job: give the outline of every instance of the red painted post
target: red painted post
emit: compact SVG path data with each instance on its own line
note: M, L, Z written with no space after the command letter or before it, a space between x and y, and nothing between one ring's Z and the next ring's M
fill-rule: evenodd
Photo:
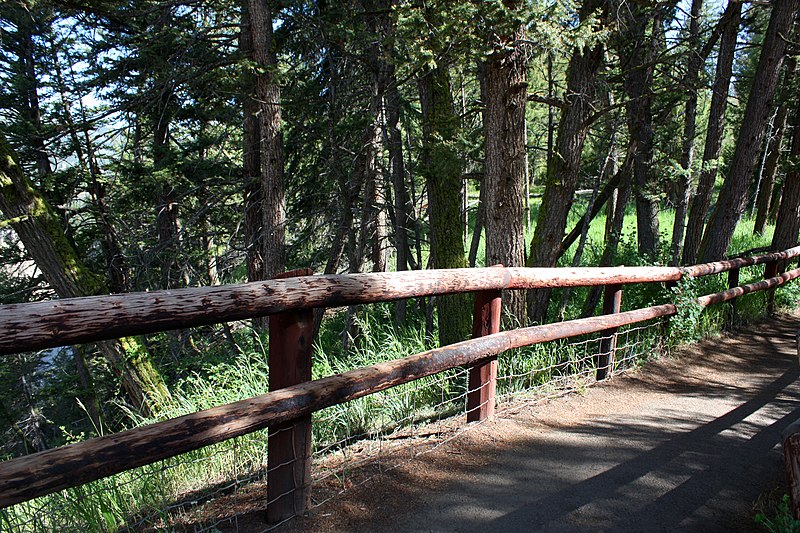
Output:
M773 261L765 264L765 271L764 278L767 279L772 278L778 275L778 266L779 266L777 261ZM769 315L774 314L775 308L775 289L774 288L767 290L767 311Z
M497 368L498 364L496 356L476 364L469 368L467 401L467 421L471 422L483 420L493 415L495 410ZM502 306L501 291L496 290L477 292L475 296L472 337L475 338L499 332L500 328L500 318Z
M596 379L599 381L604 380L612 372L617 342L617 328L612 328L601 332L604 336L600 344L600 352L597 359L597 364ZM606 285L604 289L603 310L603 315L619 313L621 308L622 294L622 285L618 284Z
M269 427L267 462L267 522L274 524L304 512L310 507L311 459L311 415ZM312 347L313 339L313 308L274 314L269 319L269 390L272 391L311 380ZM299 269L278 275L275 280L314 274L311 269Z
M740 268L734 268L728 272L728 288L731 289L739 286L739 282ZM730 315L727 324L728 329L732 328L735 323L737 315L737 299L733 298L729 303L730 305Z

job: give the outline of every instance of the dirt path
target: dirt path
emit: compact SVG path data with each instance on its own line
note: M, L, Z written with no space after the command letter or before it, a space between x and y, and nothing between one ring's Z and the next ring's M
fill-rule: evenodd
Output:
M651 363L643 371L623 376L579 394L536 405L517 404L515 412L506 412L443 447L340 497L288 525L286 530L311 531L752 531L757 529L753 519L754 501L780 484L783 476L780 442L781 430L800 417L800 374L794 337L800 321L797 316L783 316L778 319L750 327L728 337L702 343L675 357Z

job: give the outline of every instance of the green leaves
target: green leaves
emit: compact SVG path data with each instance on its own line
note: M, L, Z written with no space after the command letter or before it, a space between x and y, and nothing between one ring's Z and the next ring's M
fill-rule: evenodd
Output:
M670 321L670 328L671 338L679 343L687 343L701 339L700 317L704 308L697 302L698 292L698 280L690 276L684 276L672 289L673 297L678 313Z

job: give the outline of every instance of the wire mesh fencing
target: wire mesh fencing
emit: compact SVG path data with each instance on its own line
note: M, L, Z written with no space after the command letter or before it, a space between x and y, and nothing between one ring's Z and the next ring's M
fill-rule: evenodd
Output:
M267 531L283 525L266 523L267 493L267 429L81 486L0 510L0 529L4 531ZM466 423L467 369L457 368L319 411L312 416L313 444L311 483L311 507L317 507L336 499L338 495L401 466L480 426ZM499 358L497 385L498 410L511 409L521 401L527 404L582 389L594 384L598 358L609 335L596 334L583 337L545 343L503 353ZM616 334L613 369L614 375L631 370L649 358L663 354L668 348L665 339L666 318L620 329ZM303 451L294 449L294 456L271 469L289 468L295 476L294 464L303 458ZM287 493L274 496L273 500L293 496Z

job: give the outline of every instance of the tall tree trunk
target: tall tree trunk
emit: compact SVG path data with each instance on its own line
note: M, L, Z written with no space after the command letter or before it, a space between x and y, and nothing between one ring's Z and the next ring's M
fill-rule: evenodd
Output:
M385 67L389 78L385 100L386 116L386 127L389 139L388 146L393 189L395 220L394 227L396 255L396 271L403 271L408 269L411 255L408 233L413 224L410 213L411 209L405 178L405 170L402 135L399 125L400 113L400 97L393 65L387 63ZM406 317L406 301L395 302L395 315L397 323L401 325L405 323Z
M370 46L368 64L371 80L371 91L367 125L364 135L362 171L364 175L363 180L365 184L364 213L362 232L369 233L371 249L370 255L373 272L381 272L386 270L385 242L386 238L386 221L384 205L384 177L381 165L383 102L387 79L381 59L381 51L378 37L378 21L376 16L369 16L368 27L375 36ZM366 2L365 9L374 12L379 7L386 8Z
M247 255L247 265L248 281L259 281L264 279L263 206L263 197L261 185L260 140L259 105L256 94L256 77L247 69L243 69L241 80L243 109L242 166L244 189L244 236ZM241 57L248 59L253 58L253 39L249 8L249 0L242 0L239 47Z
M33 150L39 177L51 174L52 170L42 131L40 102L38 93L39 81L36 71L34 42L33 37L33 21L27 12L20 16L18 34L20 40L19 44L21 53L20 58L24 75L24 94L21 108L24 119L29 123L30 132L26 140Z
M590 203L586 213L562 241L558 255L559 259L579 238L584 239L594 218L599 215L604 205L606 205L606 213L605 232L606 238L612 231L614 214L618 195L617 191L622 175L618 170L618 164L619 150L617 140L617 134L619 127L619 121L618 117L610 113L606 115L603 136L603 146L608 140L607 155L602 165L598 170L605 184L596 197L594 201ZM610 91L604 91L605 106L610 108L614 102Z
M564 235L568 214L573 202L580 172L581 156L588 131L588 119L591 112L597 74L603 55L603 46L598 45L576 49L568 65L565 99L558 125L554 154L548 166L544 194L541 203L526 265L530 267L552 267L556 265L561 241ZM527 291L528 321L542 323L546 316L550 293L549 289ZM580 12L581 19L585 19L597 9L605 6L605 1L590 0L583 3Z
M97 434L102 434L105 426L103 410L98 399L94 382L91 375L86 357L86 351L84 346L75 346L73 353L77 377L80 389L78 395L85 408L90 420Z
M794 115L792 119L792 142L789 157L790 164L785 177L780 207L777 215L776 226L772 242L772 250L783 250L797 245L800 228L800 102L796 97L794 101ZM791 58L791 64L786 64L793 72L796 67L796 61Z
M394 242L396 253L395 271L408 271L411 255L408 233L412 225L410 201L405 179L405 166L402 134L400 128L401 100L394 64L395 50L392 44L395 31L390 12L393 0L377 0L375 4L376 10L376 29L381 44L377 66L382 76L385 89L384 100L385 124L394 202ZM406 322L406 300L400 300L395 303L395 319L398 326Z
M486 266L501 264L508 267L524 266L525 262L525 240L524 227L526 176L525 115L527 96L527 62L525 46L525 26L521 24L513 35L501 37L503 42L486 60L486 94L484 120L485 144L485 165L483 185L485 193ZM505 311L516 324L527 324L524 291L504 291L503 298ZM520 9L520 2L507 0L503 3L509 10L514 11Z
M10 428L19 440L23 447L25 454L33 453L36 449L35 445L20 427L18 419L3 402L4 398L0 398L0 419L6 427Z
M789 113L789 103L794 95L793 88L793 83L797 68L797 60L791 55L786 58L786 66L782 83L782 91L784 95L780 102L774 123L774 135L769 139L768 152L763 178L756 201L756 215L754 227L754 233L763 234L770 210L778 171L784 135L787 126ZM800 36L800 18L794 28L794 37Z
M4 136L0 133L0 208L50 285L61 298L66 298L100 294L106 292L103 280L88 270L67 238L53 209L27 178L16 161L16 157ZM169 394L159 373L146 356L127 357L119 342L105 341L96 344L109 362L112 370L121 380L123 388L134 405L148 411Z
M694 150L696 127L699 73L703 63L703 59L700 54L700 19L702 12L703 0L693 0L691 5L688 44L687 72L685 78L685 85L688 92L685 104L683 137L682 141L680 162L682 173L679 178L677 190L677 201L673 226L672 239L670 254L670 264L676 266L680 264L682 253L685 230L685 222L688 206L694 156Z
M20 375L20 387L23 393L28 413L26 427L29 440L33 445L36 452L40 452L48 449L47 439L44 433L45 418L34 404L33 393L32 387L30 383L30 377L26 374Z
M475 220L468 255L468 263L470 267L475 267L480 243L485 224L485 187L481 181L480 186L478 204L476 211Z
M153 63L154 83L158 95L150 108L148 117L153 134L152 145L152 163L157 182L154 190L155 196L157 240L156 256L161 270L160 288L168 289L180 286L179 253L180 228L178 218L178 208L179 196L172 173L168 171L172 161L170 146L170 126L176 111L181 105L176 102L174 70L166 57L156 56ZM154 32L160 33L172 23L171 7L161 5L158 9L158 17L154 23ZM176 332L169 332L172 354L176 356L179 349Z
M653 62L655 45L661 22L659 9L638 4L630 4L622 11L627 14L623 23L627 26L621 38L624 44L620 51L620 56L623 62L624 86L628 100L626 107L629 136L638 140L639 148L634 164L633 187L636 209L638 250L640 254L655 256L659 246L658 205L653 188L655 184L652 176L653 138L652 90L654 66ZM652 22L652 34L647 36L647 26Z
M353 190L351 181L342 169L342 143L339 138L337 128L339 121L339 106L340 62L335 44L327 41L324 61L322 67L326 71L324 77L327 81L325 104L326 111L325 118L327 130L327 153L326 164L337 187L336 205L336 220L329 253L324 270L325 275L339 272L349 235L354 234L353 225L354 221L353 210L358 192ZM315 337L321 325L325 309L314 310L314 327ZM319 12L322 17L320 24L323 28L328 6L327 2L319 2Z
M157 187L158 191L156 203L156 224L158 239L157 247L161 270L161 288L169 289L178 286L179 275L178 262L179 247L178 194L173 184L161 177ZM169 140L169 119L166 113L157 112L154 114L153 167L156 173L165 170L168 164Z
M273 40L273 4L271 0L249 0L249 12L251 24L253 48L253 59L260 70L256 77L256 94L259 104L261 181L263 200L262 208L263 242L263 274L265 280L285 271L285 202L283 140L281 112L281 97L280 88L275 78L277 66L277 58Z
M422 171L427 184L430 214L431 254L435 268L463 268L467 266L464 248L463 229L461 222L461 184L462 162L456 146L459 127L459 120L453 109L453 101L447 68L440 65L423 73L418 81L423 122ZM438 315L440 345L451 344L468 338L470 332L471 312L468 295L441 296L436 299Z
M764 166L755 202L755 211L754 234L760 235L764 233L778 171L782 144L788 118L787 102L781 102L776 113L772 133L767 140L765 148L765 157Z
M783 0L773 5L752 88L748 100L730 168L721 190L717 203L705 231L700 254L703 261L712 261L720 259L724 256L729 246L736 226L745 208L748 188L761 146L770 109L770 103L780 75L780 70L785 54L788 34L800 4L800 0Z
M691 201L685 236L682 263L688 265L696 263L706 217L710 205L718 168L718 162L721 152L729 90L738 33L741 19L742 2L731 0L728 4L720 22L723 27L717 60L708 120L707 132L704 147L702 165L696 191Z
M599 266L611 266L616 255L622 232L626 208L632 192L632 175L638 147L637 143L634 139L629 142L625 158L619 170L620 175L617 204L611 222L611 231L607 233L603 253L599 262ZM590 291L581 313L582 317L593 315L600 298L603 288L595 285Z

